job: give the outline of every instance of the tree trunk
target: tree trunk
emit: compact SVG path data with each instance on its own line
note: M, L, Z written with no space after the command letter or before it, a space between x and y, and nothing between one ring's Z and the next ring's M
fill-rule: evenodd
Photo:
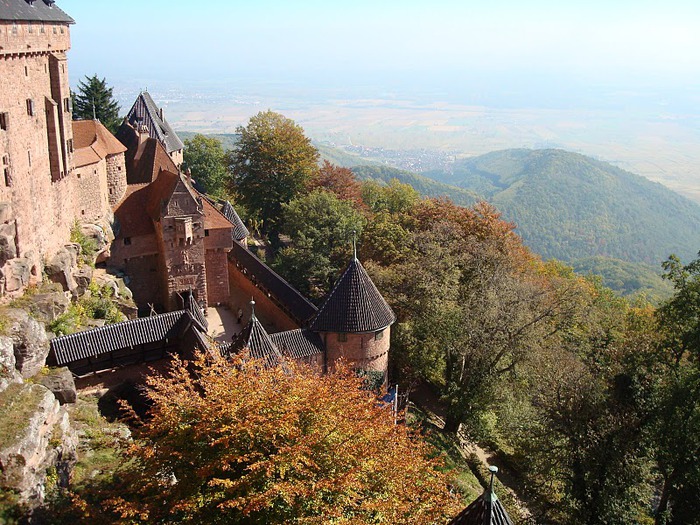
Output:
M655 525L666 525L666 514L670 497L670 494L673 483L674 473L672 472L669 476L665 478L659 504L654 515L655 519Z
M454 433L456 434L459 429L461 423L461 419L455 415L448 412L445 417L445 423L443 431L447 433Z

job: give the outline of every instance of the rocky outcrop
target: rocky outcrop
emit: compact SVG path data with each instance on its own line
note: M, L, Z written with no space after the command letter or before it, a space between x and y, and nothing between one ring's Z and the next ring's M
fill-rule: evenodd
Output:
M34 318L47 325L67 311L71 303L71 297L70 293L59 291L52 292L48 291L34 294L26 298L26 307Z
M0 392L4 391L10 384L22 382L22 378L16 369L16 362L12 338L3 336L0 339Z
M73 292L77 289L77 285L73 276L74 269L77 268L79 255L81 251L80 245L75 243L71 243L66 245L54 255L46 265L44 271L50 280L59 284L63 287L63 290Z
M24 379L34 376L45 364L49 351L49 341L44 327L25 310L17 309L6 309L5 314L8 321L8 334L12 341L16 363L16 368Z
M68 472L76 457L77 438L70 425L68 414L60 405L52 393L42 385L21 383L12 385L0 394L0 488L14 490L19 494L21 501L31 507L37 506L43 502L46 489L47 472L54 468L58 476L58 483L62 481L60 472Z
M51 369L47 372L38 374L38 379L40 383L52 392L61 405L68 403L75 403L77 398L77 392L75 382L72 374L69 369L65 367Z
M95 262L98 263L106 261L110 256L110 252L111 242L114 240L114 236L111 225L107 222L102 223L86 223L81 225L81 233L94 244L96 252L95 255Z

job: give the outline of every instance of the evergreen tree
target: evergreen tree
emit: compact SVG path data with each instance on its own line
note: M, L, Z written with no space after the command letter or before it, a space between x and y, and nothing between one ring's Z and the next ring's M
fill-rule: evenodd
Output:
M119 115L120 107L113 97L113 89L108 87L105 79L99 79L96 74L91 77L85 77L84 81L79 81L78 87L78 91L73 93L73 106L74 110L73 115L73 120L88 120L96 118L113 133L115 134L121 122Z

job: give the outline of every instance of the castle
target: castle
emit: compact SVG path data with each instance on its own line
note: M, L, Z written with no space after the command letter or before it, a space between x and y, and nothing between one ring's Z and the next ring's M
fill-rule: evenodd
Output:
M396 318L355 256L319 310L247 248L249 233L229 202L215 200L199 192L181 168L184 146L148 92L140 93L115 137L98 121L73 121L66 56L73 20L50 0L4 0L0 13L0 69L4 84L0 96L0 155L4 178L0 186L0 295L13 296L41 280L45 264L70 247L71 229L78 223L94 223L110 230L105 236L113 235L110 249L101 262L109 271L126 275L137 304L143 309L166 312L53 339L49 363L69 367L78 378L146 361L163 358L174 352L188 355L196 347L226 356L244 349L273 363L283 356L308 362L321 371L329 371L341 357L358 369L375 375L377 384L386 384L391 326ZM229 343L217 344L207 335L207 309L221 305L244 313L245 318ZM247 304L254 298L254 312Z

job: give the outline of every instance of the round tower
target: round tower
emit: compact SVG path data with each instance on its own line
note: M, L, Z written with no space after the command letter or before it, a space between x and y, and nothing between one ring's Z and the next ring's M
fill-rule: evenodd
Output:
M310 328L322 337L326 350L326 368L331 371L339 359L343 358L350 366L367 374L369 382L377 386L386 384L390 343L390 328L396 319L394 313L381 295L355 255L337 282L319 311Z

